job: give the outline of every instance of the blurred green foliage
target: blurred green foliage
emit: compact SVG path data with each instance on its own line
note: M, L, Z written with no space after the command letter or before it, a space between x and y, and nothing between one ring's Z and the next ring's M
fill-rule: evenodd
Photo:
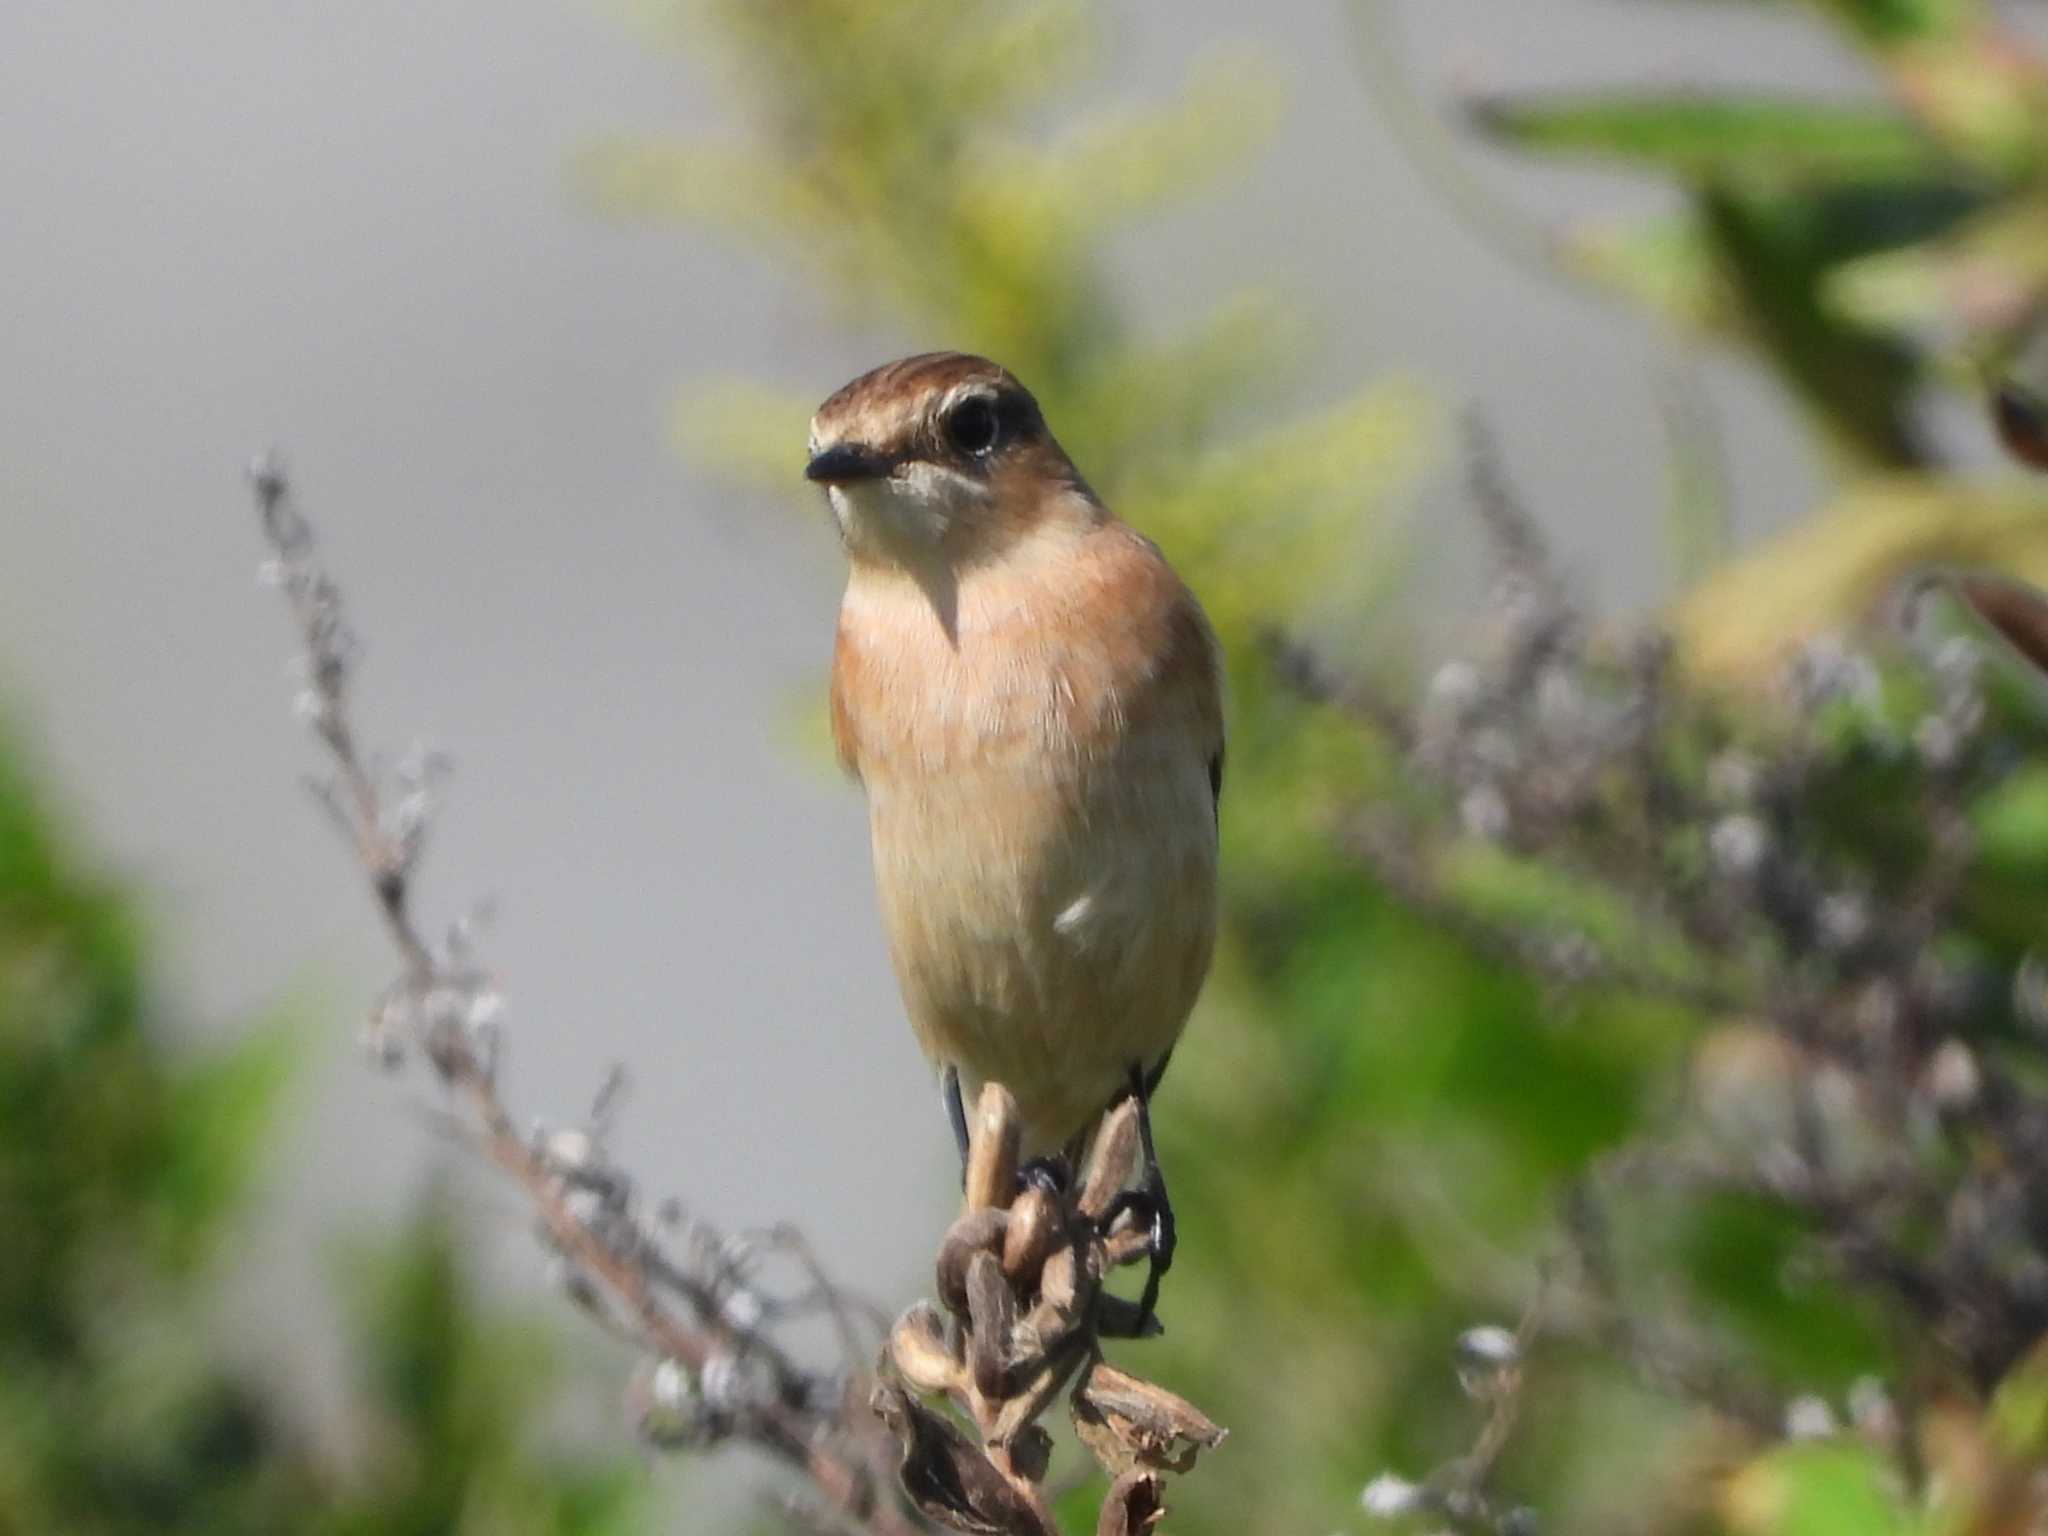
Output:
M1600 1155L1668 1122L1702 1041L1740 1045L1740 1019L1610 989L1558 993L1393 894L1346 845L1360 804L1396 804L1421 821L1445 815L1385 738L1281 685L1260 644L1267 628L1359 598L1390 573L1359 553L1434 438L1431 410L1384 385L1289 423L1274 416L1309 328L1261 298L1231 301L1181 334L1140 333L1109 272L1112 241L1169 200L1227 185L1254 157L1281 95L1267 70L1237 57L1201 69L1176 100L1146 110L1096 105L1104 35L1091 9L1057 0L647 0L637 14L727 87L735 131L719 144L619 141L595 148L578 167L587 195L612 214L713 226L750 242L829 294L875 360L936 345L988 352L1017 371L1105 500L1164 545L1215 614L1232 669L1232 773L1223 808L1228 934L1215 978L1168 1086L1160 1123L1184 1238L1147 1368L1232 1426L1230 1442L1177 1490L1171 1528L1188 1533L1362 1526L1357 1491L1381 1468L1426 1469L1472 1441L1481 1412L1456 1383L1450 1341L1474 1321L1512 1321L1537 1290L1559 1196ZM1909 564L1944 557L2048 569L2040 493L1947 477L1916 420L1926 388L1979 378L2041 290L2048 242L2019 238L2047 215L2040 61L1970 0L1836 0L1785 10L1787 24L1835 24L1858 45L1885 88L1879 101L1586 93L1478 103L1481 130L1534 151L1595 157L1674 181L1687 196L1679 218L1568 232L1560 264L1774 369L1834 455L1844 499L1771 549L1718 571L1675 612L1680 649L1696 676L1754 682L1802 636L1855 616ZM1909 1523L1887 1467L1853 1444L1795 1445L1738 1467L1724 1438L1596 1352L1561 1350L1510 1450L1504 1480L1559 1528L1859 1531ZM1767 1202L1717 1201L1647 1225L1632 1241L1676 1264L1710 1328L1774 1384L1831 1395L1900 1366L1880 1316L1826 1284L1788 1281L1798 1225ZM807 412L838 378L796 390L726 382L694 392L678 413L681 444L701 461L792 493ZM1454 892L1467 915L1561 916L1626 948L1644 920L1628 893L1453 840ZM2038 857L2039 809L2020 791L1986 813L2009 865ZM1910 797L1845 769L1841 797L1910 820ZM1100 1489L1080 1489L1066 1515L1084 1529ZM1698 963L1667 933L1670 966Z
M1767 547L1699 594L1684 631L1705 672L1724 680L1752 679L1798 638L1867 611L1871 574L1917 560L1982 560L2048 578L2048 524L2041 494L1945 474L1949 457L1925 418L1930 392L1960 388L1976 394L2026 360L2048 284L2048 65L2021 28L1982 0L1830 0L1778 6L1787 27L1833 26L1868 66L1870 92L1814 98L1733 89L1571 90L1469 100L1468 119L1486 136L1525 151L1614 167L1669 182L1685 199L1680 212L1627 222L1595 218L1561 231L1551 249L1561 272L1604 288L1664 320L1680 335L1742 349L1777 375L1827 448L1844 485L1830 520L1796 531L1796 549ZM2028 377L2025 388L2039 397L2048 379Z
M148 995L143 939L132 903L118 891L84 876L30 787L14 742L0 735L0 1532L7 1536L118 1536L122 1533L486 1533L496 1536L617 1536L636 1528L637 1478L629 1464L543 1450L539 1439L561 1379L534 1331L481 1312L446 1211L430 1202L403 1236L361 1257L350 1355L359 1374L342 1434L366 1447L345 1463L315 1451L305 1414L275 1387L222 1365L217 1344L228 1327L215 1293L222 1251L262 1160L274 1110L295 1062L294 1037L280 1021L262 1025L228 1049L201 1057L169 1046Z

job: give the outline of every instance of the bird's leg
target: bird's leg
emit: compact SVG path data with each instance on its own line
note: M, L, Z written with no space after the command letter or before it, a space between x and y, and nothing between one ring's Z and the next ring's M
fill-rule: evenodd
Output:
M1099 1224L1106 1233L1126 1212L1150 1225L1150 1245L1148 1271L1131 1336L1143 1336L1152 1322L1163 1277L1171 1266L1177 1244L1176 1224L1163 1173L1157 1157L1149 1117L1150 1088L1156 1084L1156 1074L1149 1082L1139 1063L1131 1065L1127 1095L1137 1101L1142 1161L1139 1187L1120 1193Z
M966 1180L970 1148L970 1141L958 1068L949 1064L943 1070L941 1076L941 1093L960 1159L963 1187Z

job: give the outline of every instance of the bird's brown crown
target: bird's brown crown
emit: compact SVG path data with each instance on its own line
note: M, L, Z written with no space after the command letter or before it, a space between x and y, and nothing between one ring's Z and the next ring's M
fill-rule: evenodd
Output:
M987 359L955 352L931 352L904 358L876 368L845 385L823 403L812 420L811 445L814 453L837 446L852 446L874 455L876 470L918 459L964 466L984 461L994 453L1044 436L1045 428L1036 401L1013 374Z
M914 564L933 552L954 563L984 558L1050 516L1090 522L1104 514L1047 428L1037 402L1012 373L987 359L955 352L931 352L900 359L864 374L828 397L812 420L807 478L827 486L844 535L857 558Z

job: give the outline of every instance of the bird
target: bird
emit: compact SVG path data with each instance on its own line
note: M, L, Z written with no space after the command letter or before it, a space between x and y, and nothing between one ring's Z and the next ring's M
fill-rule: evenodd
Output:
M1140 1317L1148 1318L1175 1241L1171 1209L1151 1139L1150 1102L1210 969L1217 924L1219 813L1225 758L1222 655L1205 610L1157 546L1106 508L1050 432L1036 399L1006 368L964 352L933 352L902 358L857 377L822 402L810 424L806 478L824 487L849 564L833 650L830 724L840 763L865 791L878 904L895 974L916 1039L938 1071L963 1160L967 1140L961 1094L995 1080L1015 1096L1024 1149L1042 1169L1076 1157L1103 1113L1128 1094L1140 1100L1144 1210L1152 1223L1152 1264Z

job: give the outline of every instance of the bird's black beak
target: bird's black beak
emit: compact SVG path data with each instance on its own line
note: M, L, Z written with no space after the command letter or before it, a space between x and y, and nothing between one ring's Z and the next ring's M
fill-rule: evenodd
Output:
M805 477L810 481L831 484L883 478L891 473L892 464L886 456L868 447L854 443L842 443L821 451L811 458L805 470Z

